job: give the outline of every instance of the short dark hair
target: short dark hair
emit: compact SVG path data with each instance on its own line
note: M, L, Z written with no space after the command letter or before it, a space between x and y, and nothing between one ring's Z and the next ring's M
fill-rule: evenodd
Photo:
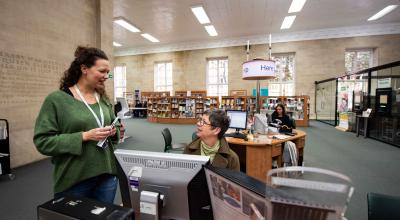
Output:
M225 133L229 127L230 123L230 119L225 112L226 111L220 110L208 110L204 112L204 115L208 115L211 126L217 128L217 127L221 129L221 130L218 134L218 138L222 138Z

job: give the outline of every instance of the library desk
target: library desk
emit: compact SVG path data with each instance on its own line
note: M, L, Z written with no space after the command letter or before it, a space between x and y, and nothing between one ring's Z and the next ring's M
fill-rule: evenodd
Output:
M298 151L298 164L301 165L303 160L306 132L299 130L295 130L296 134L295 136L291 136L283 140L276 139L272 139L272 135L268 135L269 139L266 139L266 135L259 135L259 137L252 140L245 141L244 139L235 138L231 137L226 137L226 139L229 144L230 148L238 154L241 165L245 164L246 170L246 174L264 182L266 181L267 173L272 168L273 164L273 160L276 160L279 167L283 166L282 157L283 149L285 141L291 141L295 143Z

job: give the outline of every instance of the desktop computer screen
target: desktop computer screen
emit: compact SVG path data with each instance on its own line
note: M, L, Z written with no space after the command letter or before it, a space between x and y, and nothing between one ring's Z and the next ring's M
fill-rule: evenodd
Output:
M266 213L265 184L246 175L246 174L226 169L218 168L206 165L205 170L213 211L214 220L224 220L233 219L237 220L258 219L258 220L265 219Z
M212 211L210 208L210 201L203 165L209 162L209 157L204 156L141 151L117 149L114 153L126 177L119 180L124 179L127 183L130 196L130 201L125 203L131 204L136 213L139 209L142 220L157 214L162 219L212 219ZM149 201L156 197L160 199L159 203L153 204Z
M205 165L205 171L213 212L214 220L246 220L250 219L265 220L308 220L312 219L325 220L330 219L329 213L333 211L322 204L315 203L307 199L307 192L306 190L302 199L299 195L293 195L291 191L284 187L278 188L268 185L243 173L226 169L213 167L209 165ZM287 185L293 184L295 182L289 181ZM318 185L319 182L312 182Z
M247 113L246 111L232 110L227 110L227 115L230 119L230 123L229 128L233 128L237 130L236 131L235 133L227 133L223 136L228 137L240 138L245 139L246 137L246 135L239 133L239 130L242 129L244 129L243 130L247 128Z
M242 129L246 129L247 125L247 113L246 111L232 110L227 110L227 115L230 119L230 123L229 128Z

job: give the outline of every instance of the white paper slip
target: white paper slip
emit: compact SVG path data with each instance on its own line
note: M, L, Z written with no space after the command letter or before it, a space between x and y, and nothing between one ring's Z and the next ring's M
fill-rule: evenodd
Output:
M273 135L274 138L282 140L285 139L289 138L291 136L283 135Z

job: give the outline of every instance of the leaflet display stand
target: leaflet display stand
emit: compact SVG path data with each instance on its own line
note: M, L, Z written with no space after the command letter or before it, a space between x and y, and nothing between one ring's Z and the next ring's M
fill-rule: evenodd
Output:
M8 175L9 179L12 180L15 178L15 175L11 173L10 164L10 156L9 127L8 121L5 119L0 119L0 176L7 175Z

